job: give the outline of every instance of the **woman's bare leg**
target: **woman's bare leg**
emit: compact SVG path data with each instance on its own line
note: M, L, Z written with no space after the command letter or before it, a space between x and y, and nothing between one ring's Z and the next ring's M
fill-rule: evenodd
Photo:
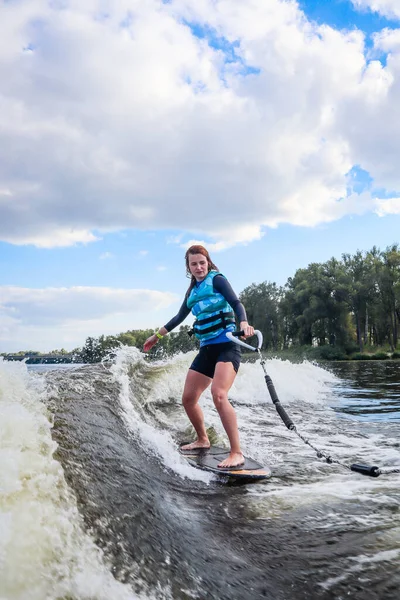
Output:
M210 447L210 442L205 428L203 412L198 403L200 397L202 393L210 384L212 379L204 375L193 370L189 369L186 379L182 399L183 405L188 416L197 434L197 440L189 444L182 446L181 449L188 450L195 448L206 448Z
M218 466L222 468L242 465L245 461L240 446L239 435L235 410L230 403L228 399L228 392L232 385L236 376L236 373L231 362L218 362L216 366L214 377L211 389L214 403L220 416L221 420L230 442L231 450L228 458L221 462Z

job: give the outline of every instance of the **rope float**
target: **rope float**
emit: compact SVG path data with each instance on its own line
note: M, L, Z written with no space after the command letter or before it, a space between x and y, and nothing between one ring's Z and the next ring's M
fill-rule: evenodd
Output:
M260 359L260 363L263 369L265 381L272 401L275 407L277 412L285 425L289 430L294 432L302 441L316 452L318 458L323 458L329 464L337 464L349 470L366 476L377 477L382 474L400 473L400 467L390 468L381 468L377 466L373 466L356 463L349 465L345 464L322 451L316 447L298 431L292 420L283 407L279 399L272 381L265 368L266 361L262 358L261 350L263 339L262 333L258 330L254 330L258 340L258 346L255 347L237 338L245 333L243 331L229 332L226 334L229 339L239 345L257 353Z

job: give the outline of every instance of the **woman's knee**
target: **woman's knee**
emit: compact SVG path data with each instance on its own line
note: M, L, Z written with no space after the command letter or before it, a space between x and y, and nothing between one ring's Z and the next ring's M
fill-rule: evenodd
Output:
M215 406L218 411L223 407L226 402L229 402L228 399L226 390L222 388L216 387L211 387L211 392L213 400Z
M189 408L193 406L198 402L199 396L194 394L188 393L184 393L182 397L182 403L184 407L185 408Z

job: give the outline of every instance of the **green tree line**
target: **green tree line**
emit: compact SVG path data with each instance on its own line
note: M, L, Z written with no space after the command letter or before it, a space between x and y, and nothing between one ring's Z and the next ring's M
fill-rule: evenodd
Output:
M274 283L266 282L250 285L239 296L246 308L249 322L263 333L265 349L280 350L295 346L325 346L338 349L348 354L357 350L362 353L366 346L371 349L387 345L393 353L398 346L400 313L400 250L397 243L382 251L374 247L368 252L357 251L354 255L343 254L341 261L333 258L324 263L312 263L306 268L297 270L293 277L289 278L285 286L279 287Z

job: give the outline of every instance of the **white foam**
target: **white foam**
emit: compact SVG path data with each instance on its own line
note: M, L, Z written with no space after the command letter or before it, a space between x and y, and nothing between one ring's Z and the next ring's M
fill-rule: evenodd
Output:
M119 400L124 420L129 431L140 439L142 445L150 455L157 457L166 468L170 469L182 477L201 481L208 483L213 480L213 476L190 466L184 458L178 452L176 443L169 431L159 429L147 420L146 414L140 410L140 404L135 397L136 387L140 385L138 381L131 383L132 366L138 364L143 360L143 356L137 349L124 347L117 352L115 361L111 368L114 380L120 386ZM178 393L179 385L175 382L179 374L180 378L186 369L187 356L183 359L185 367L181 364L182 357L176 357L168 362L171 370L168 371L167 379L170 383L168 390L163 383L157 386L158 393L157 398L168 398L171 391L173 385L174 393ZM166 362L161 361L152 364L152 369L156 370ZM149 390L149 397L153 397L154 387ZM178 366L175 370L173 365ZM164 383L166 379L161 378Z
M299 364L294 364L286 360L272 359L266 361L265 367L274 384L281 402L289 406L294 401L301 399L302 402L315 406L324 403L329 384L335 383L339 380L331 373L316 365L307 361ZM270 402L262 368L258 360L254 363L242 363L231 391L230 396L235 400L252 404Z
M74 497L66 483L61 465L52 457L56 446L51 437L51 422L43 401L46 393L42 380L36 376L29 375L24 363L6 363L0 359L0 597L9 600L39 600L64 597L126 600L136 598L130 587L117 582L112 576L101 552L84 530Z

